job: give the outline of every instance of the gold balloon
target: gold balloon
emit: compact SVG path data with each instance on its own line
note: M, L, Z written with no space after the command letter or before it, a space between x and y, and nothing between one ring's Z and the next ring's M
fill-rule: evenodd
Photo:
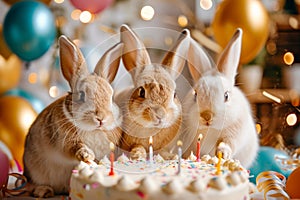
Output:
M19 162L23 168L23 163L22 156L23 158L25 139L29 128L37 116L36 112L28 101L20 97L14 96L5 96L0 98L0 140L5 143L12 153L14 158Z
M1 94L17 86L19 82L21 74L22 63L20 59L14 54L11 54L7 60L3 57L0 54L0 94Z
M268 37L269 33L269 16L267 11L264 6L260 0L224 0L218 5L212 24L215 39L224 49L238 27L243 30L242 49L240 63L245 64L249 62L256 57L261 50L264 46Z
M2 25L0 25L0 55L2 56L6 59L8 59L8 58L12 53L8 46L7 46L5 41L4 38L2 30L3 30Z

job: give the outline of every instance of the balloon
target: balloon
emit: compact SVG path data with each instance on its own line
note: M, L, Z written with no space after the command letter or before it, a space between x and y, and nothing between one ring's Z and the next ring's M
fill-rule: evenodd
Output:
M292 171L292 172L288 178L286 184L286 191L291 198L294 199L299 199L300 197L300 191L299 187L300 183L300 167L299 167Z
M0 55L0 94L1 94L17 86L20 80L21 75L21 71L22 65L21 60L15 55L13 54L9 56L9 57L7 60Z
M214 18L212 22L212 27L215 39L224 49L231 38L237 28L242 28L243 32L242 43L242 50L241 54L240 63L245 64L255 58L264 46L268 37L269 33L269 18L268 13L264 6L260 0L223 0L218 6Z
M42 56L50 47L53 43L55 39L56 35L56 29L55 24L54 17L51 11L47 6L42 3L35 1L20 1L12 6L5 17L3 26L3 30L4 38L10 50L18 56L25 61L31 61L36 59Z
M4 38L3 33L2 29L3 31L2 25L0 25L0 55L4 57L5 59L9 59L8 58L12 53L6 44Z
M17 89L10 90L3 94L6 96L17 96L25 98L33 107L37 113L40 113L45 107L44 103L32 94L29 92L19 88L15 88Z
M18 2L23 1L21 0L3 0L4 2L10 5L12 5ZM48 5L49 3L50 5L51 0L39 0L39 1L44 3Z
M250 177L251 175L255 176L251 178L250 179L251 182L256 183L256 176L262 172L265 171L276 171L286 176L287 178L291 172L291 170L285 170L283 165L281 161L276 161L275 157L279 157L284 159L288 159L289 157L287 153L283 151L270 147L266 146L261 146L258 153L257 157L255 161L252 165L250 169Z
M113 1L114 0L84 0L86 1L80 0L70 0L74 7L83 11L89 11L91 13L96 14L102 11L110 5Z
M22 159L24 151L24 145L26 136L29 128L37 116L37 114L33 108L28 101L20 97L12 96L4 96L0 98L0 140L7 145L7 146L11 151L14 157L23 168L23 161Z
M9 166L9 160L6 154L0 149L0 192L3 185L6 185L8 180Z

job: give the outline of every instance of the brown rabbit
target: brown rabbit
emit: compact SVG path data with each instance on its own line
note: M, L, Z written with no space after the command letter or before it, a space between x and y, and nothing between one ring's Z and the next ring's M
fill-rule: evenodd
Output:
M112 100L113 90L110 84L114 79L118 69L123 46L120 42L107 51L99 61L92 74L89 73L83 56L78 47L65 36L59 37L61 69L65 78L69 83L71 90L67 95L55 101L41 112L31 127L26 139L24 157L24 174L27 178L30 184L29 191L36 197L49 197L55 194L63 194L68 193L69 181L72 169L81 161L87 161L100 158L109 152L109 142L118 143L121 132L119 127L122 120L118 107Z
M162 156L166 158L168 154L162 149L166 150L167 145L170 145L179 132L182 119L181 103L176 95L176 85L175 81L180 74L185 64L185 57L188 50L189 40L187 40L189 33L187 30L182 33L175 47L166 54L161 64L155 64L151 63L149 55L144 45L133 31L128 26L124 25L121 28L121 40L124 44L124 47L122 59L126 69L130 72L133 82L133 87L121 91L116 97L116 101L122 110L124 119L122 127L123 131L121 146L123 150L129 151L132 159L140 159L146 157L146 152L149 146L149 137L153 135L153 147L154 151L161 151L166 153Z

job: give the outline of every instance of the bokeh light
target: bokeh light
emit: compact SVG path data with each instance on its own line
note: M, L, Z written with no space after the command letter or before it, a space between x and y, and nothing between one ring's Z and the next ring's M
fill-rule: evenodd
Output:
M93 18L92 14L88 11L84 11L82 12L81 13L79 19L82 23L90 23L91 22Z
M284 63L288 65L292 65L294 61L294 57L293 53L289 52L286 52L283 57Z
M51 86L49 90L49 93L50 97L55 98L58 96L59 92L59 90L57 86Z
M64 0L54 0L55 3L60 4L64 2Z
M141 13L140 13L143 20L149 21L150 20L154 17L155 12L153 8L154 7L149 6L145 6L141 9Z
M200 0L200 7L205 10L209 10L212 6L213 4L212 0Z
M74 20L79 20L81 12L82 11L78 9L74 9L76 10L73 10L71 14L71 18Z
M290 17L289 20L289 25L294 29L298 29L299 25L298 19L294 17Z
M258 134L260 134L262 130L261 124L257 123L256 126L257 135Z
M37 73L30 73L28 76L28 82L32 84L35 84L36 83L38 78Z
M182 27L186 27L188 24L188 20L186 16L184 15L180 15L178 18L178 24Z
M169 36L167 36L166 38L165 36L164 42L167 46L171 46L173 43L173 38Z
M286 118L286 121L289 126L294 126L297 122L297 115L294 113L289 114Z

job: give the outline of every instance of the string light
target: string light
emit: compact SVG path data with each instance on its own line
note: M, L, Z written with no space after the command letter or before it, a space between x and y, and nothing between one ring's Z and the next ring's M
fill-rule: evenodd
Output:
M213 4L211 0L200 0L200 7L205 10L209 10L212 6Z
M82 23L87 23L91 22L93 17L91 13L88 11L84 11L82 12L81 13L79 19Z
M294 29L298 29L299 23L297 19L298 18L292 17L290 17L289 20L289 25Z
M257 135L258 134L260 134L262 130L262 128L261 124L257 123L256 126Z
M286 52L283 57L284 63L288 65L292 65L294 61L294 57L293 53L289 52Z
M265 91L264 92L263 90L262 95L278 103L281 103L281 99Z
M155 12L153 8L154 7L149 6L145 6L141 9L141 13L140 13L143 20L149 21L150 20L154 17Z

